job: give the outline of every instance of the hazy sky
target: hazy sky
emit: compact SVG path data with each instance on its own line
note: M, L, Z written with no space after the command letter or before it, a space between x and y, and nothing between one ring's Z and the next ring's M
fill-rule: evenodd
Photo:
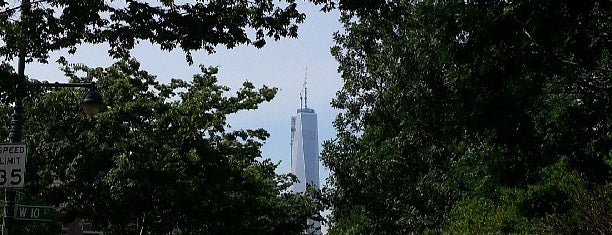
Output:
M258 87L265 85L278 87L279 91L275 99L262 105L258 110L240 112L229 117L229 124L234 128L264 128L272 135L263 146L263 156L281 164L277 170L278 173L290 173L290 118L300 106L300 93L305 75L305 68L308 67L308 107L314 109L318 114L319 139L321 143L336 136L331 124L338 111L331 108L329 103L341 85L341 80L337 70L337 63L330 54L330 48L333 44L332 34L341 28L338 12L324 13L318 12L319 8L309 3L299 2L299 9L307 14L306 22L299 27L299 35L298 39L286 38L277 41L269 40L264 48L258 49L251 46L242 46L229 50L222 48L218 49L216 54L209 55L203 52L194 52L194 66L188 66L183 51L177 50L171 52L161 51L158 46L143 42L132 51L132 55L141 62L141 68L155 75L161 82L169 82L171 78L191 80L192 75L199 72L198 64L209 66L219 66L218 83L237 89L246 80L252 82ZM108 66L114 62L106 53L108 47L104 45L81 46L75 55L66 57L70 63L82 63L91 67ZM53 63L46 65L32 63L26 66L26 75L37 80L58 81L63 82L67 81L57 64ZM67 55L65 51L51 55L50 61L56 60L60 54ZM321 167L322 184L329 173Z

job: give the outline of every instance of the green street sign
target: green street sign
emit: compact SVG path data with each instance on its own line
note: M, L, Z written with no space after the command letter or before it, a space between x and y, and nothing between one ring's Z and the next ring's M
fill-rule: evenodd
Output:
M46 221L53 221L55 216L55 208L48 206L42 206L20 205L15 205L15 219L20 220Z

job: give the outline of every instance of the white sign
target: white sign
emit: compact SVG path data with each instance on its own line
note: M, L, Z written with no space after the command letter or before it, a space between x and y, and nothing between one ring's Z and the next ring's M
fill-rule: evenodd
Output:
M3 143L5 144L0 144L0 187L9 188L22 188L24 185L25 168L27 153L27 149L25 144Z

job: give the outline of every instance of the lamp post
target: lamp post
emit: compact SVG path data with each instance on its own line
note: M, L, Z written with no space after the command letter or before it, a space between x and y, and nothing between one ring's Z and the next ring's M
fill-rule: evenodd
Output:
M20 143L22 135L22 116L24 92L24 88L28 83L25 78L25 59L27 52L28 43L30 35L25 34L20 37L22 41L18 41L18 73L14 82L15 88L15 96L14 111L11 117L11 127L9 137L11 143ZM90 117L99 112L102 106L102 97L96 90L95 83L48 83L32 84L44 87L84 87L90 89L83 94L81 105L85 113ZM15 207L16 191L12 188L5 188L5 198L4 213L2 227L2 235L13 234L13 221L15 217ZM23 28L29 27L28 18L30 14L31 3L30 0L21 0L20 12L21 12L19 24Z
M15 105L11 120L11 127L9 135L10 141L12 143L20 143L21 141L23 127L22 122L23 98L24 98L23 87L27 82L24 75L24 70L25 64L21 56L19 59L18 72L18 76L15 83ZM101 110L103 103L102 97L96 89L96 86L94 82L88 83L57 83L29 83L34 86L60 88L63 87L89 88L89 90L83 93L81 104L83 111L88 117L92 117ZM11 188L5 188L5 200L2 230L2 235L13 234L13 221L15 217L15 205L16 191Z

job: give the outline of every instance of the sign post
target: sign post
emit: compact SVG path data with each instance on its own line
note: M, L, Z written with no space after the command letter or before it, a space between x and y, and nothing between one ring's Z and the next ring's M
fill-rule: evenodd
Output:
M24 186L25 176L25 167L26 163L27 151L26 144L20 143L5 143L0 145L0 187L7 188L21 188Z

